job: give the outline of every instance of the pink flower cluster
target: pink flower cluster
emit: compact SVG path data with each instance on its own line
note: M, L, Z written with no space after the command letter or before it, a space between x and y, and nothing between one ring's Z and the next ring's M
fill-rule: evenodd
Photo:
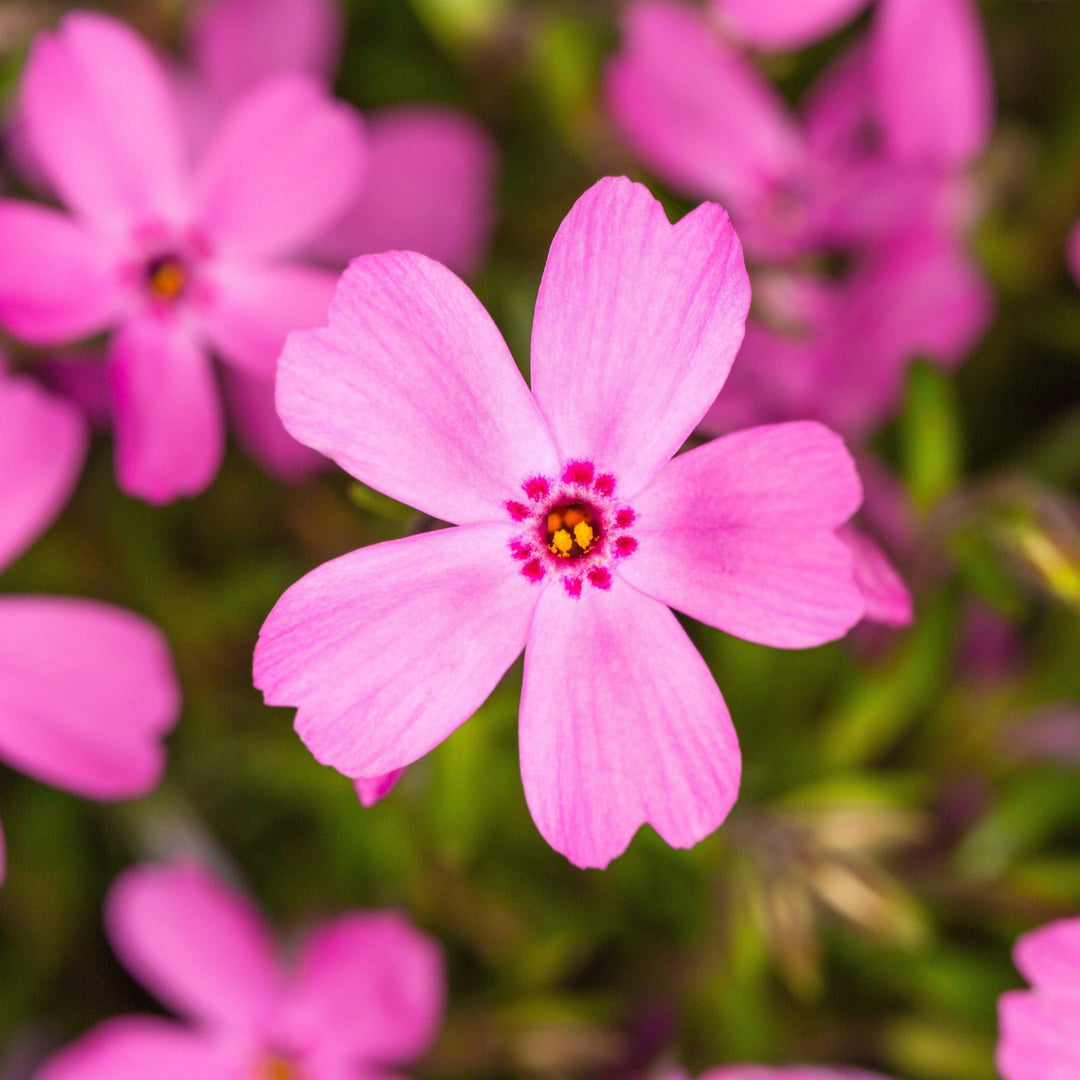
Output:
M126 1016L107 1021L52 1057L36 1075L36 1080L277 1080L385 1080L397 1074L393 1067L421 1056L434 1040L442 1016L445 980L441 950L397 912L351 912L317 925L305 937L294 965L283 965L261 916L248 900L193 862L131 868L115 883L108 899L106 921L112 944L122 962L146 988L185 1018L186 1024L151 1016Z
M107 356L119 482L126 491L157 503L203 491L218 469L224 447L222 406L210 354L219 356L241 435L260 458L285 477L304 474L318 460L286 438L272 411L274 366L288 330L322 323L340 261L357 252L402 244L417 246L466 269L474 263L487 236L494 153L473 122L440 110L408 109L377 116L368 126L354 109L330 98L328 78L336 47L336 8L323 0L216 0L199 8L193 31L194 68L176 75L122 22L77 12L34 40L20 91L19 133L23 154L70 213L14 200L0 200L0 324L19 339L38 345L64 344L106 331L111 334Z

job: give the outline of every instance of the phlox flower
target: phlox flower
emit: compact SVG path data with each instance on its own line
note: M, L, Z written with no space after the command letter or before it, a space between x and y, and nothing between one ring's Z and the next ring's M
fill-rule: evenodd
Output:
M0 595L0 759L30 775L76 794L107 801L144 794L157 783L165 761L161 740L175 723L179 709L179 689L167 647L160 633L145 620L113 606L86 599ZM47 393L28 378L8 375L0 366L0 570L10 564L51 522L69 497L81 467L88 435L83 420L70 404ZM3 877L3 842L0 836L0 873Z
M1013 954L1016 965L1033 989L1006 992L999 1000L999 1038L995 1062L1003 1080L1071 1080L1080 1075L1080 918L1056 921L1019 938Z
M816 422L744 430L673 458L721 386L740 344L750 295L740 244L723 209L706 203L673 226L645 187L608 177L580 197L554 237L537 300L532 335L531 394L485 310L452 272L416 253L388 253L355 259L338 284L327 328L290 335L279 365L277 408L292 435L332 457L360 480L455 527L374 545L324 564L288 590L265 621L255 655L255 680L269 703L298 705L296 728L317 759L354 778L383 776L425 755L476 710L524 647L525 657L519 731L522 777L530 812L547 841L579 866L605 866L647 821L672 846L690 846L719 825L736 799L740 768L737 740L720 689L668 606L733 634L778 647L808 647L840 636L863 615L849 548L835 535L862 498L854 464L839 438Z
M17 337L34 344L59 344L107 331L119 482L126 491L157 503L201 491L215 475L224 449L222 409L209 353L268 387L286 331L322 322L334 282L332 273L295 260L294 255L348 206L361 175L365 154L362 124L354 112L333 102L320 82L298 74L265 80L233 104L196 160L189 160L172 83L158 58L128 27L103 16L76 12L33 41L20 90L21 115L36 159L70 214L14 200L0 200L0 323Z
M142 866L126 871L113 886L106 904L106 924L113 947L124 965L150 992L189 1021L186 1025L153 1016L126 1016L107 1021L47 1060L35 1080L346 1080L386 1080L399 1075L394 1067L423 1055L434 1039L442 1013L445 981L441 952L436 944L395 911L353 911L316 925L304 938L294 965L283 965L261 915L248 900L193 862Z
M498 156L493 140L478 122L462 113L443 106L413 104L376 110L366 115L366 165L346 207L304 247L306 255L339 269L357 254L399 249L420 251L465 276L476 270L487 248L494 221L494 182ZM231 105L263 81L290 72L317 78L329 91L339 62L344 29L338 0L205 0L192 6L188 32L187 63L178 73L187 134L195 146L202 146ZM274 408L272 383L232 366L224 371L224 388L238 439L257 460L284 479L299 479L326 464L326 459L292 440L283 430Z

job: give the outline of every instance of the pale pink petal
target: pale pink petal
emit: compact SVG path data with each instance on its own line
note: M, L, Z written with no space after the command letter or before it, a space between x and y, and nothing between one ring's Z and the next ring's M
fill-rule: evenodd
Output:
M269 77L292 72L319 76L329 83L338 64L344 30L341 6L333 0L202 0L191 15L189 46L200 77L208 81L220 101L231 98Z
M396 785L406 770L401 768L379 776L354 780L354 788L358 798L363 806L370 808L387 795Z
M637 551L620 565L620 574L643 592L699 620L746 639L778 647L807 647L840 637L864 615L865 603L854 581L852 550L835 532L859 508L861 488L854 464L841 439L822 425L807 421L744 430L723 437L674 459L634 501Z
M722 24L749 45L762 49L780 51L795 49L814 42L838 29L866 6L868 0L710 0Z
M330 301L334 293L337 275L327 271L299 264L265 265L232 262L220 264L214 270L214 300L203 315L203 326L208 339L224 360L266 380L273 379L286 336L290 331L325 325Z
M1069 268L1076 282L1080 285L1080 221L1072 229L1069 235L1067 245L1067 257Z
M296 1015L308 1044L319 1046L319 1055L350 1060L362 1065L405 1063L423 1054L433 1041L441 1021L444 1005L446 976L440 947L396 911L347 914L320 925L304 945L294 991Z
M793 116L769 81L715 33L699 10L677 0L639 0L629 6L623 20L624 46L609 65L606 76L606 101L620 129L635 150L658 175L693 196L723 200L736 215L749 212L771 187L791 182L803 167L803 150Z
M670 610L615 578L608 591L587 586L576 600L557 587L545 590L536 609L526 651L519 734L522 777L530 812L545 840L579 867L603 867L624 850L639 827L647 822L671 846L690 847L721 824L736 799L740 775L740 753L729 715L714 678Z
M477 268L486 248L494 222L493 202L497 152L491 137L474 120L448 109L410 106L383 111L369 119L369 163L359 198L345 216L334 223L314 246L317 254L332 261L346 262L357 255L392 250L417 250L465 276Z
M227 113L205 151L197 172L196 187L199 224L214 243L227 250L251 256L287 255L314 238L349 205L360 185L366 152L364 131L359 113L347 105L334 101L318 81L301 75L282 75L259 85L241 97Z
M521 498L521 482L539 474L554 475L558 462L548 428L490 317L467 287L447 269L419 254L396 252L357 258L340 278L326 329L291 334L279 363L277 405L285 426L297 439L332 458L354 476L393 497L447 521L506 520L505 501Z
M683 443L719 392L742 341L751 294L740 245L724 209L707 202L672 226L659 202L644 187L619 177L599 181L577 201L554 237L539 291L533 327L531 361L533 391L564 459L583 458L616 475L622 495L631 495L646 484Z
M1077 1015L1080 1020L1080 918L1057 921L1027 933L1018 940L1014 949L1013 957L1017 967L1034 988L1077 998Z
M179 689L166 642L156 628L131 612L95 601L67 598L6 596L0 599L0 754L9 763L45 782L93 798L110 800L141 795L156 786L164 766L163 737L175 723L180 708Z
M899 159L946 167L965 167L987 147L993 124L993 81L987 47L979 13L972 0L880 0L874 30L875 83L879 95L880 115L890 149Z
M33 44L24 77L21 100L34 151L50 181L68 205L112 232L158 220L175 221L189 211L179 119L166 73L150 48L123 22L86 11L68 14L54 32L39 34Z
M329 467L327 458L294 439L285 429L275 408L275 385L273 379L261 378L234 367L226 367L221 374L232 429L238 442L253 459L270 473L286 483L301 483Z
M1001 996L998 1003L999 1037L995 1061L1003 1080L1071 1080L1080 1075L1080 1011L1074 998L1065 1002L1044 995L1022 991L1012 991Z
M106 924L113 947L124 965L156 997L179 1014L226 1029L253 1031L277 1004L281 990L281 978L272 940L257 909L244 895L224 884L196 862L181 862L159 865L143 864L126 871L113 885L106 904Z
M11 377L0 371L0 508L0 571L44 530L60 511L73 490L86 452L87 427L76 409L60 398L50 394L27 377Z
M913 602L910 592L898 572L880 546L865 533L853 526L849 525L839 530L839 535L850 545L854 559L853 571L856 585L864 599L866 608L864 617L871 621L893 626L907 626L913 621Z
M114 403L117 475L120 486L129 493L156 504L204 491L216 474L224 451L224 425L219 394L210 360L185 326L149 315L130 321L115 334L109 349L109 374Z
M476 711L524 646L532 611L541 588L520 574L508 548L515 528L495 524L464 526L377 544L338 558L313 571L285 593L264 623L255 653L254 679L269 704L298 706L296 730L318 760L354 778L384 774L408 764L427 753Z
M54 210L27 203L5 200L0 201L0 324L14 336L36 344L62 343L102 331L119 311L123 296L108 253L98 238L70 218Z
M234 1076L223 1057L209 1040L172 1022L149 1016L125 1016L106 1021L47 1060L35 1075L35 1080L183 1080L233 1080Z

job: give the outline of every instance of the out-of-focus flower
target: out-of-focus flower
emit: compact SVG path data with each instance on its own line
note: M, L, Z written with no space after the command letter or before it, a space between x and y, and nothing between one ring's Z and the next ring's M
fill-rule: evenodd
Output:
M863 615L863 601L853 582L850 549L835 535L862 498L853 463L837 436L813 422L742 431L672 459L719 389L740 343L750 296L740 245L723 209L706 203L673 227L645 188L608 177L579 198L553 241L535 308L531 395L491 320L465 286L443 267L411 252L356 259L340 281L327 329L291 335L279 365L278 403L286 428L374 488L457 526L357 550L314 571L284 594L263 627L255 658L255 680L270 703L298 705L297 730L318 759L355 778L382 775L422 757L472 714L526 645L520 725L522 775L530 810L544 838L580 866L606 866L646 821L674 846L689 846L720 825L737 795L740 753L717 684L667 605L739 636L775 646L802 647L839 637Z
M93 600L38 596L0 596L0 758L38 779L78 794L107 801L144 794L158 782L164 763L163 737L175 723L179 709L179 690L166 643L155 627L131 613ZM12 377L0 370L0 570L14 560L60 511L76 481L86 449L85 423L71 405L50 395L26 377ZM0 839L0 872L3 876L2 843Z
M283 968L262 917L248 900L193 863L134 867L117 880L107 901L106 920L112 944L123 963L152 993L190 1022L190 1026L151 1016L126 1016L106 1022L51 1058L37 1074L37 1080L190 1080L195 1076L207 1080L337 1080L397 1076L394 1067L423 1055L435 1037L442 1014L445 978L440 948L398 912L350 912L316 926L303 943L294 969Z
M318 82L296 74L265 81L241 99L222 121L192 171L186 167L182 132L171 85L158 59L126 25L101 16L74 12L53 32L35 38L21 89L21 108L37 158L72 215L19 201L0 202L0 320L12 334L34 344L60 343L114 329L108 352L120 483L126 490L156 503L201 491L217 472L223 448L222 409L208 352L212 349L244 377L270 389L276 359L287 330L322 322L333 287L333 274L290 258L347 206L360 179L365 150L361 123L353 111L332 101Z
M1080 1075L1080 919L1066 919L1044 926L1021 937L1017 943L1013 955L1017 967L1033 988L1008 992L999 999L999 1038L995 1062L1004 1080L1067 1080Z
M304 248L315 260L342 267L356 255L387 250L415 250L438 260L462 276L475 272L486 250L494 222L494 183L498 156L494 142L480 124L464 114L438 105L408 105L379 110L367 117L366 165L362 181L354 187L348 205ZM266 79L290 72L316 77L329 89L340 57L343 33L342 14L337 0L205 0L194 7L189 30L189 64L179 75L188 133L195 146L203 145L232 104ZM299 479L325 464L325 459L287 437L274 410L272 389L235 369L225 370L225 387L238 439L255 458L284 479Z

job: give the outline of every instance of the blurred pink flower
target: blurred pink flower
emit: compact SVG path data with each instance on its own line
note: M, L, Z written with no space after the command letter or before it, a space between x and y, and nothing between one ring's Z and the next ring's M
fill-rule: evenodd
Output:
M303 943L294 970L283 968L261 915L245 897L222 884L196 863L182 863L129 869L114 885L107 902L106 921L111 941L122 962L147 989L190 1022L188 1026L153 1016L126 1016L106 1022L52 1057L38 1072L37 1080L234 1080L340 1080L397 1076L393 1067L421 1056L433 1042L443 1010L445 976L439 947L398 912L350 912L316 926Z
M414 250L430 256L462 275L474 273L484 256L494 224L494 184L498 154L493 140L478 122L457 111L434 105L407 105L377 111L368 118L366 168L346 208L304 247L306 255L341 268L356 255L387 250ZM201 146L233 102L265 80L291 71L316 77L329 89L339 62L344 28L337 0L205 0L195 6L189 29L189 65L179 76L190 138ZM235 369L226 371L226 390L238 438L252 456L285 480L299 479L326 464L326 460L287 436L274 409L272 387Z
M164 765L163 736L174 726L179 709L179 690L166 643L155 627L131 613L93 600L37 596L0 596L0 755L7 763L43 781L87 797L110 800L141 795L156 785ZM12 562L57 515L73 489L85 453L87 428L75 409L26 378L10 376L0 368L0 570ZM3 845L0 837L0 878L3 874Z
M1080 918L1055 922L1028 933L1017 941L1013 956L1017 967L1031 984L1033 989L1006 992L999 1000L999 1038L995 1062L1004 1080L1069 1080L1080 1075Z
M526 651L520 721L520 756L525 793L534 819L548 842L580 866L605 866L647 821L672 846L689 846L720 825L736 797L740 768L737 737L714 679L667 605L738 636L780 647L804 647L839 637L863 615L849 548L835 536L862 498L853 463L838 437L814 422L742 431L672 459L722 384L741 340L750 293L738 240L723 209L706 203L673 227L646 188L608 177L580 197L553 240L536 305L531 348L532 395L483 307L453 274L418 254L393 253L356 259L340 281L326 329L290 335L279 366L278 405L288 430L382 492L458 526L359 549L314 571L286 592L264 624L255 655L255 680L270 703L297 705L297 730L318 759L355 778L388 774L429 752L477 709L522 649Z
M207 351L211 348L244 376L269 384L286 331L322 322L333 287L333 274L289 258L346 208L361 177L365 150L361 122L352 110L333 103L319 82L294 74L266 81L235 103L192 169L188 169L172 86L157 57L125 24L95 14L73 12L54 31L36 37L21 86L21 109L38 160L72 215L10 199L0 202L0 322L17 337L35 344L55 344L114 329L107 356L113 395L119 482L126 491L157 503L201 491L213 479L224 448L221 402Z

